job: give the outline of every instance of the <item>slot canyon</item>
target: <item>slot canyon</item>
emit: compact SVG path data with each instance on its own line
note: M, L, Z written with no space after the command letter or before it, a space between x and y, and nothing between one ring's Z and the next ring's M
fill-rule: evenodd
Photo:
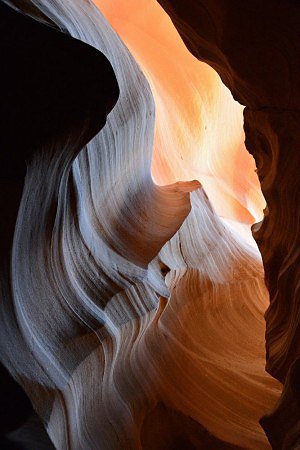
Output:
M1 292L0 315L0 450L295 450L300 449L300 298L299 294L300 162L299 142L300 66L300 1L291 0L0 0L1 95L0 174L0 265Z

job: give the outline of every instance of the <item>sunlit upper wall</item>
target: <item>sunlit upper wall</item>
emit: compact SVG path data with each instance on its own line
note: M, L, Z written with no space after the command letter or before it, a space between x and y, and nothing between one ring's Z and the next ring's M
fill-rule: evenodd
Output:
M156 125L152 172L155 182L159 184L169 184L179 180L197 179L202 183L218 214L223 217L246 223L252 223L262 218L262 210L265 204L255 172L254 160L245 149L243 127L243 107L233 100L230 92L223 84L217 73L205 63L200 62L189 53L168 16L155 0L95 0L96 4L112 25L138 62L150 83L156 104Z

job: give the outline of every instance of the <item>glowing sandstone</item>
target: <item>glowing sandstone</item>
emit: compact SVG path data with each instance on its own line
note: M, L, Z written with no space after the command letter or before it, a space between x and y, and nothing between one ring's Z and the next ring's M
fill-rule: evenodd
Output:
M107 450L160 449L180 443L181 448L229 448L268 449L268 442L257 420L273 407L280 394L280 385L265 372L263 313L268 303L260 257L255 250L226 227L215 212L199 183L185 180L199 178L221 216L248 224L260 214L263 202L254 173L253 161L245 151L242 155L241 106L234 102L213 71L190 56L160 8L148 2L140 11L140 25L155 28L154 43L164 43L158 53L148 51L148 38L132 31L127 11L118 10L118 15L125 14L129 30L119 32L147 75L154 93L157 114L154 122L154 103L147 81L133 58L102 15L88 2L44 0L40 7L58 26L102 51L112 63L120 89L120 97L105 126L83 150L69 168L68 164L78 131L71 133L67 147L56 141L51 159L37 155L29 167L15 235L12 262L12 302L17 318L5 316L4 332L13 344L5 347L6 364L27 392L45 423L57 449ZM107 3L100 6L113 24L116 13ZM181 179L186 182L160 186ZM152 160L153 139L156 154ZM159 55L168 53L159 63ZM163 61L165 76L160 72ZM130 44L131 33L136 40Z
M200 180L218 214L226 218L250 224L262 219L262 210L265 204L261 193L253 159L244 147L243 116L243 107L233 100L230 92L221 81L217 73L208 65L197 60L187 49L170 19L155 0L96 0L95 2L125 43L141 67L150 84L155 101L156 113L154 149L152 167L152 174L157 184L169 184L179 180Z

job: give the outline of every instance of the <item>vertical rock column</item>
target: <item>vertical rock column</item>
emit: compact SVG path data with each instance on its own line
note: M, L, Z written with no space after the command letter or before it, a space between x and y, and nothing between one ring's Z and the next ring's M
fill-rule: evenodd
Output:
M248 149L254 156L261 185L267 204L263 222L253 226L253 234L263 256L266 283L270 293L270 305L266 313L266 328L267 370L280 381L284 382L288 370L291 365L300 354L299 303L299 235L300 214L299 178L300 156L297 146L300 137L299 124L299 112L268 108L256 112L246 108L244 113L245 121L246 145Z
M262 189L268 205L266 209L263 222L253 227L253 234L263 256L266 283L270 293L270 305L265 315L266 321L267 370L275 377L284 383L284 390L279 404L274 412L260 420L274 450L289 449L294 448L300 442L299 369L300 365L299 292L299 249L300 199L299 178L300 156L297 146L300 138L299 123L299 112L267 108L256 112L246 108L244 114L245 120L246 146L255 158Z

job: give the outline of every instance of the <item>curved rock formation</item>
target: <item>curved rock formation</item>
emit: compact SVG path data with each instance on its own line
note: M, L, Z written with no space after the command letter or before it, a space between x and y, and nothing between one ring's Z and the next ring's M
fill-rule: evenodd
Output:
M247 234L253 221L259 220L264 203L254 171L254 162L243 146L242 106L235 103L215 72L188 52L166 14L155 2L97 0L101 12L89 1L57 0L11 1L8 5L33 17L35 21L3 5L16 20L37 29L32 35L31 57L37 58L37 48L43 47L44 64L33 66L34 75L45 90L45 101L37 89L33 111L41 112L45 106L48 115L38 114L35 129L28 127L32 119L29 112L22 126L27 139L24 154L16 144L15 162L24 168L18 180L22 189L25 158L27 169L13 240L9 275L4 272L1 310L1 359L30 398L57 449L107 450L156 449L269 449L269 443L258 421L263 416L262 424L273 448L290 448L297 440L298 421L286 421L287 409L296 390L297 366L291 371L276 418L268 415L280 397L281 385L265 372L265 324L263 316L269 303L260 256ZM263 222L255 231L263 256L271 302L266 316L269 369L281 380L298 353L295 337L297 332L295 289L296 234L285 234L285 223L293 229L297 222L284 216L280 205L296 185L296 176L285 177L288 171L280 147L289 141L292 112L286 112L282 123L279 107L294 108L296 99L294 85L271 102L279 85L266 81L270 70L263 52L251 50L255 57L245 69L242 47L257 42L250 24L257 11L261 13L256 30L265 46L270 38L278 39L273 29L285 9L279 1L267 26L264 5L247 5L242 14L235 1L191 2L189 9L178 1L162 1L192 53L215 68L237 99L245 105L246 144L255 158L268 209ZM37 75L48 67L48 55L60 55L63 76L56 74L58 64L50 65L49 80ZM18 124L31 103L25 94L19 116L10 115ZM287 313L281 315L283 290L289 296ZM279 77L292 70L291 81L296 73L292 62L289 69L281 64ZM282 417L287 425L279 432L273 424ZM291 37L295 31L295 15L289 23ZM275 63L280 52L272 46ZM6 259L11 248L6 242ZM297 400L291 404L297 413ZM284 262L281 255L288 249ZM293 59L293 46L288 57Z
M0 209L1 308L6 317L1 324L1 348L4 359L8 347L16 346L15 350L17 354L25 346L18 347L18 333L13 337L16 320L11 295L10 275L11 251L13 236L26 173L26 168L38 154L43 158L51 160L55 153L59 156L65 146L65 142L72 136L73 142L72 155L65 155L65 160L74 158L84 144L104 125L107 113L114 105L118 96L118 87L109 62L101 53L79 41L74 39L17 12L0 1L0 25L1 39L0 46L2 59L1 80L2 89L0 111L1 128L0 181L1 190ZM1 435L21 425L32 412L29 402L18 387L1 366L0 408L1 424ZM59 176L52 179L53 186L60 184ZM30 6L30 3L23 2L21 6L28 5L30 10L39 11ZM5 449L7 444L1 441L0 447ZM26 361L27 348L23 356ZM100 76L102 83L98 84Z
M32 154L39 143L39 148L29 162L14 237L11 267L11 286L3 284L2 324L2 358L29 395L35 407L45 420L50 413L54 391L64 386L76 367L89 352L99 344L99 336L108 334L105 329L98 331L113 316L117 324L123 314L112 306L108 312L104 311L107 304L118 292L145 281L145 287L154 285L155 289L149 298L141 298L141 305L129 303L125 317L136 317L155 307L157 300L157 293L168 295L162 277L145 269L161 247L176 231L190 210L189 191L200 183L186 183L169 187L157 187L152 181L150 171L154 121L154 105L148 84L130 54L98 11L90 4L57 3L55 13L50 2L43 5L42 13L56 23L58 28L63 29L95 46L108 56L115 71L121 92L118 104L109 118L106 129L89 143L71 167L71 163L90 136L95 133L95 126L85 120L97 116L96 126L99 130L103 124L100 116L109 109L104 99L92 98L101 111L93 115L80 104L78 113L83 116L80 128L75 116L71 122L73 129L63 128L65 136L61 136L56 129L52 139L28 140ZM42 35L51 33L67 43L71 38L37 24L37 45L43 45ZM80 56L80 51L70 45L71 49L65 62L70 69L79 62L74 56ZM77 94L67 85L72 98L71 106L68 97L58 91L62 104L72 108ZM107 85L107 95L111 106L116 92L114 77L112 85ZM93 76L102 77L90 60L86 62ZM17 15L17 20L24 20L29 28L33 22L9 9L9 14ZM71 41L93 53L101 55L78 41ZM58 111L54 123L63 124ZM80 89L81 71L78 80L73 82ZM54 112L56 107L54 99L49 98ZM88 89L97 91L90 80ZM26 112L27 103L21 105ZM34 46L30 50L35 57ZM84 90L83 98L89 98ZM45 116L53 124L51 116ZM12 348L7 342L15 343ZM98 64L101 70L101 56Z
M170 292L168 299L161 297L157 309L136 320L126 320L124 306L129 302L138 304L152 293L141 285L119 295L118 302L113 298L110 303L123 312L123 326L115 327L116 319L112 317L110 335L75 370L69 383L54 403L48 427L49 432L57 448L63 448L69 439L71 448L102 448L106 449L143 448L268 448L266 438L258 423L260 416L274 405L280 392L279 385L264 370L264 327L263 314L267 301L262 271L255 255L241 245L216 217L203 190L192 192L192 211L177 234L162 248L157 261L169 270L166 276L166 283ZM177 425L173 415L178 415L182 428ZM155 425L157 419L161 430Z

